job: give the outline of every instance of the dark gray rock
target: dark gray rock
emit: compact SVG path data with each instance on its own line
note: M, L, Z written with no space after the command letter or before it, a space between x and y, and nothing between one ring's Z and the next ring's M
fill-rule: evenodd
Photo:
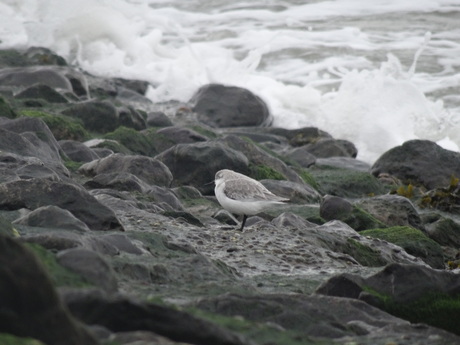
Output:
M78 171L86 175L92 176L100 174L125 173L130 173L148 184L169 187L173 178L171 172L165 164L159 160L144 156L136 155L113 154L107 157L82 165Z
M262 129L266 132L280 136L282 136L288 139L290 145L294 147L298 147L314 143L323 139L332 139L332 136L328 133L317 128L313 127L306 127L295 129L289 129L271 127Z
M147 193L148 196L153 197L154 201L160 205L163 209L167 210L184 211L184 207L180 201L172 191L167 188L163 187L156 186L152 186ZM164 207L164 204L168 205L168 207Z
M317 160L315 156L306 149L306 147L302 146L303 147L290 148L280 153L289 160L296 162L298 164L303 167L307 168L314 164L315 164L316 160Z
M126 235L122 234L118 234L112 233L114 234L105 234L98 237L100 239L112 245L116 248L121 252L129 253L130 254L141 255L142 251L136 246L132 243L132 242Z
M198 116L198 120L212 127L229 127L252 126L268 126L272 121L268 108L263 100L249 91L245 89L237 87L214 84L209 84L200 88L190 101L194 105L193 110Z
M409 140L402 145L391 149L383 154L372 166L372 173L376 176L385 173L395 176L405 184L422 185L428 189L432 189L449 186L452 176L460 177L460 153L444 149L432 141L424 140Z
M83 246L83 241L81 235L73 232L67 231L60 231L58 232L54 231L47 232L36 234L23 236L21 238L22 242L35 243L45 248L56 252L64 250Z
M222 139L230 148L242 152L249 160L252 165L256 167L259 166L264 168L268 167L275 170L283 175L287 180L302 184L304 183L301 177L292 169L279 159L269 154L265 151L257 146L252 142L233 135L228 135ZM259 179L259 176L251 176L254 178Z
M202 194L211 194L215 186L208 184L214 180L216 172L222 169L231 169L246 174L248 173L248 160L244 154L228 147L219 142L212 141L204 142L190 144L179 144L163 152L155 157L166 165L171 171L174 177L173 186L190 185L196 187Z
M345 140L339 140L328 138L324 138L312 143L305 145L305 149L312 154L317 158L340 157L351 157L355 158L357 155L357 150L353 143Z
M96 340L77 322L72 317L65 306L61 302L50 280L49 276L34 254L17 240L0 235L0 293L2 306L0 316L1 321L0 326L0 332L13 334L19 337L29 337L37 339L51 345L59 345L63 344L76 345L85 344L89 345L97 344Z
M72 91L72 86L69 80L62 73L59 68L44 66L32 66L34 67L29 67L7 68L0 70L0 85L15 87L29 87L38 84L46 85L54 89L60 89L70 91Z
M332 220L342 220L350 216L353 210L353 205L347 200L343 198L335 196L325 195L320 205L320 216L327 221Z
M89 131L99 133L105 133L113 131L119 126L119 120L117 108L108 101L89 101L85 102L74 104L69 107L62 112L64 115L76 118L82 121L85 127Z
M67 98L62 95L54 89L47 85L40 84L36 84L16 94L15 98L20 99L42 99L50 103L68 103Z
M443 217L439 215L435 215L435 220L429 221L424 221L426 232L429 237L441 245L451 247L456 249L460 248L460 224L452 219Z
M36 157L48 168L52 169L57 173L64 176L69 176L70 174L63 164L61 158L61 150L59 145L51 132L45 123L41 119L35 118L22 117L17 119L7 121L0 124L0 150L16 154L20 156L31 157Z
M102 173L97 175L90 180L85 182L84 186L88 188L95 189L109 188L121 191L133 191L143 193L150 189L150 185L145 182L131 173L123 172L114 172L112 173Z
M289 202L294 203L316 203L321 200L321 196L314 188L307 184L303 183L298 183L290 181L280 180L261 180L260 182L268 189L275 194L289 199Z
M86 279L87 281L109 293L113 293L117 291L118 287L117 280L114 272L111 267L102 257L102 256L90 250L79 248L74 248L59 252L57 255L57 260L59 264L80 275Z
M171 120L165 113L161 112L149 112L147 116L147 125L150 127L166 127L173 126L173 122Z
M118 121L119 125L137 130L144 130L147 126L146 122L143 116L136 110L130 106L127 107L120 107L116 110L118 110L118 116L119 120Z
M90 231L87 225L77 218L70 212L56 206L43 206L34 210L26 215L15 220L13 223L18 224L36 227L65 229L81 231Z
M61 148L70 159L76 162L89 162L100 158L96 152L82 143L77 141L69 140L61 140L58 142Z
M360 207L380 221L388 226L403 226L407 225L420 230L425 231L424 226L419 214L410 200L404 197L396 195L382 195L370 198L366 198L356 203Z
M195 317L185 312L173 307L138 301L122 296L109 297L97 291L80 291L63 293L64 300L74 316L86 323L101 325L114 332L122 332L143 330L162 335L174 341L205 345L255 345L252 342L237 334L220 327L213 323Z
M420 327L386 313L362 301L352 299L317 295L307 296L300 294L280 294L245 296L232 294L215 297L205 298L193 305L208 312L224 315L230 317L240 317L262 324L268 324L281 329L295 331L297 335L297 341L308 343L313 338L319 341L345 343L353 342L362 343L366 339L371 339L372 344L385 344L389 339L398 339L398 343L408 345L413 343L428 345L436 338L439 345L444 343L453 344L460 339L454 335L432 327ZM432 337L429 341L426 337Z
M89 228L96 230L123 230L123 228L113 212L108 208L100 203L84 189L68 183L34 179L32 180L23 180L7 182L0 185L0 207L4 209L13 210L22 208L35 209L42 206L53 205L68 210L76 217L88 225Z
M370 172L371 167L368 163L361 161L351 157L331 157L327 158L319 158L315 160L315 166L320 167L330 167L343 169L347 169L364 172Z

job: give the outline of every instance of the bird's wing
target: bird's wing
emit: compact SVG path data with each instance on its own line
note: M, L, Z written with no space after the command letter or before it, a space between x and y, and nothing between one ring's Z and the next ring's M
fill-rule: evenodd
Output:
M230 180L225 182L225 193L228 198L235 199L245 201L258 201L262 200L279 201L286 201L289 199L279 197L272 193L267 189L259 182L255 180L237 179L239 180Z

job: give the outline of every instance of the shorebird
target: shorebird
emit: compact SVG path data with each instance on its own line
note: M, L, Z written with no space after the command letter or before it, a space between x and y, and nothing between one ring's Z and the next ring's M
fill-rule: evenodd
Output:
M260 182L242 174L233 171L228 169L224 169L217 172L215 176L215 194L218 201L223 208L231 213L244 216L239 231L243 231L246 220L249 215L254 215L276 204L282 204L290 199L277 196L264 187Z

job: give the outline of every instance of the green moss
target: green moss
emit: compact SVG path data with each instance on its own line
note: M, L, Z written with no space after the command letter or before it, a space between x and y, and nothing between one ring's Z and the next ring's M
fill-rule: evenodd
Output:
M315 179L313 175L304 169L296 169L296 171L305 183L309 184L312 187L317 190L318 190L319 186Z
M397 226L393 227L380 229L374 229L362 231L359 233L364 236L368 236L388 241L401 247L410 254L422 258L427 263L434 267L439 268L443 267L443 252L440 245L428 237L419 230L408 226Z
M286 180L286 177L282 174L270 167L265 165L256 165L250 164L249 169L250 167L250 173L251 177L257 180L269 179L278 180Z
M387 262L381 257L380 253L365 245L351 238L348 238L345 248L342 249L344 253L350 255L363 266L376 267L384 266Z
M55 115L40 111L34 110L21 110L21 115L31 117L39 118L43 120L49 128L57 140L72 140L81 141L89 138L89 134L83 127L80 122L67 118L67 117Z
M120 126L115 131L105 134L103 138L114 140L120 143L134 153L144 155L150 155L154 150L153 146L146 136L139 132L131 128Z
M13 226L10 221L9 221L1 216L0 217L0 234L6 235L12 237L19 237L19 233L17 231Z
M99 148L105 148L110 150L116 153L131 154L133 153L127 148L123 145L115 140L105 140L94 147Z
M83 278L79 275L61 266L57 261L55 255L41 246L37 244L30 243L26 243L27 247L31 249L37 256L48 272L54 285L58 287L64 286L73 287L90 287L91 285Z
M43 345L45 344L40 341L35 339L18 337L10 334L0 333L0 344L5 345Z
M364 290L377 298L380 303L378 307L393 315L409 321L413 323L424 323L460 335L460 329L458 326L458 321L460 318L460 295L454 296L450 296L446 294L428 292L420 298L414 301L407 303L403 303L394 300L389 296L381 294L372 289L366 287Z
M64 159L64 164L66 168L72 172L76 172L83 164L83 162L76 162L69 159Z
M334 168L328 167L326 168L312 168L308 170L312 175L319 186L319 190L324 194L336 195L337 196L349 198L355 198L373 195L380 195L385 194L390 191L391 187L384 184L370 173L351 170L350 169Z

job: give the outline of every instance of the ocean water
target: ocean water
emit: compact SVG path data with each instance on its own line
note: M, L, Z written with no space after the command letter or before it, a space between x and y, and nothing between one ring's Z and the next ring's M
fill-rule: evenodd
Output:
M152 85L146 96L157 103L170 100L187 101L200 86L209 83L220 83L245 87L265 99L274 117L274 125L286 128L317 126L337 138L351 140L358 147L358 158L372 164L383 152L410 139L427 139L435 141L445 148L458 151L460 146L460 0L309 0L252 0L231 2L222 0L0 0L0 48L48 47L65 57L68 62L96 75L148 80Z

